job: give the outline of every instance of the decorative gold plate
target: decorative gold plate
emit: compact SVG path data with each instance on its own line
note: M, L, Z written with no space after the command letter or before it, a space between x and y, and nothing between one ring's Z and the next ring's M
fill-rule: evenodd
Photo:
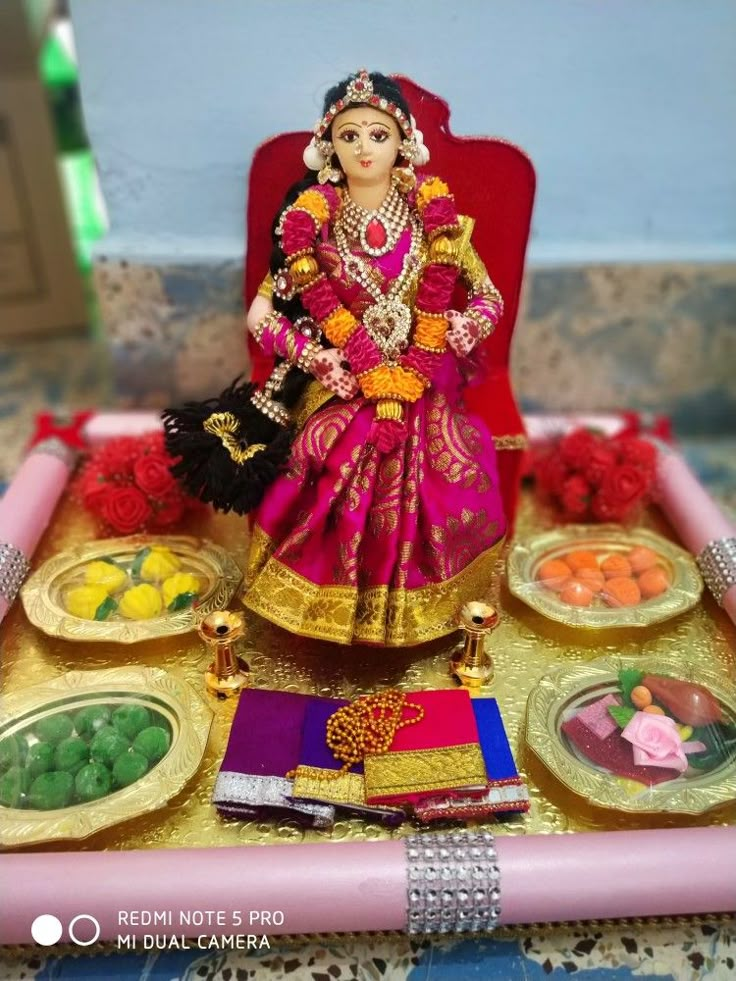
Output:
M642 783L640 793L635 782L615 775L583 757L562 732L562 724L577 710L605 695L618 692L618 672L624 668L635 668L651 674L662 673L706 686L720 703L727 723L736 724L736 690L725 681L723 676L688 664L683 658L670 656L643 660L636 658L610 657L558 669L542 677L528 697L525 732L526 745L557 780L593 805L630 813L702 814L720 805L732 803L736 797L736 759L732 758L709 771L693 774L689 771L671 780L647 788Z
M227 608L242 579L241 570L230 554L223 548L205 539L186 536L160 536L138 535L89 542L63 552L46 561L30 578L21 591L21 598L28 618L37 627L49 635L75 641L113 641L119 643L133 643L187 632L196 628L201 619L214 610ZM196 604L172 613L165 608L160 615L149 619L131 620L116 616L100 621L73 616L64 606L64 593L71 585L82 581L83 567L93 560L109 557L126 564L142 549L154 545L168 547L180 560L184 569L193 573L203 585Z
M10 848L60 840L84 838L102 829L161 807L181 789L197 770L204 755L213 714L189 684L172 674L157 668L122 667L93 671L71 671L40 685L3 696L0 718L0 743L52 716L64 713L70 714L93 705L117 706L143 705L162 720L170 732L171 742L166 754L133 784L89 802L75 804L54 810L34 810L26 808L0 806L0 846Z
M568 525L514 543L509 554L507 565L508 584L512 593L532 608L547 617L570 626L605 629L619 627L645 627L668 619L689 610L699 602L703 589L703 583L694 560L690 554L672 542L645 528L626 530L618 525ZM573 550L588 550L611 555L625 553L637 545L645 546L657 553L669 576L670 586L666 593L633 606L606 607L600 600L596 606L578 607L562 601L556 593L546 588L538 581L537 571L544 562L559 558Z

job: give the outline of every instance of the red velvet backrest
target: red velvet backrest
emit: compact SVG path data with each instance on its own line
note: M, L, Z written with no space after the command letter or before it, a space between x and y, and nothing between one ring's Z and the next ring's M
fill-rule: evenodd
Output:
M527 155L514 145L497 138L455 136L449 129L450 110L446 102L404 76L396 76L432 156L426 170L443 178L450 186L460 213L470 215L476 222L472 241L505 301L504 318L486 345L491 373L497 376L508 371L509 348L517 316L535 189L535 172ZM289 186L306 174L301 155L312 134L305 131L279 135L260 145L254 155L250 173L247 207L247 251L245 267L244 297L247 304L251 301L269 267L271 248L271 224ZM253 378L263 380L270 366L259 350L252 347Z

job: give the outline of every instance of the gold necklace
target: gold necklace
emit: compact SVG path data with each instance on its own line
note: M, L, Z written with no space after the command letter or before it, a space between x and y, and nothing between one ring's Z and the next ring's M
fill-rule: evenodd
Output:
M368 334L389 362L395 361L407 346L412 324L412 311L401 299L409 287L412 277L416 277L420 266L419 255L422 239L422 228L419 220L413 213L408 212L408 220L411 230L411 242L403 261L401 272L384 293L373 277L373 269L367 261L350 250L346 229L338 222L335 226L335 241L346 275L370 294L374 302L363 314L363 324Z
M409 207L405 197L400 193L396 186L392 186L380 207L372 210L366 209L356 203L348 194L344 199L337 222L354 242L358 242L363 250L372 257L380 257L391 251L395 246L408 221Z

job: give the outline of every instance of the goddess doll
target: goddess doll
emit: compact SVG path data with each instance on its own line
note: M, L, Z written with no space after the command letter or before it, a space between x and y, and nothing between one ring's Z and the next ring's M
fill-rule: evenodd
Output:
M469 241L473 221L457 214L450 189L437 177L414 175L413 165L425 166L430 155L396 81L364 70L331 89L303 159L313 175L291 189L275 222L271 268L247 314L248 328L265 352L292 364L309 379L295 412L297 432L286 468L271 482L255 515L243 603L252 610L295 633L336 642L397 646L418 644L456 630L459 607L487 589L505 531L493 441L480 422L464 414L461 397L469 354L489 335L502 315L502 300ZM466 286L468 299L463 312L451 308L458 278Z

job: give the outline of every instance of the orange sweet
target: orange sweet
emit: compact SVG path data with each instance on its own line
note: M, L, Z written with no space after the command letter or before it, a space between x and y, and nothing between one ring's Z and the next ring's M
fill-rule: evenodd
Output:
M665 570L660 566L655 566L642 573L638 580L639 587L643 598L648 599L658 596L666 592L669 587L669 579Z
M636 546L628 552L627 557L633 573L638 575L657 564L658 560L657 554L651 549L645 546Z
M607 580L602 593L602 597L608 605L613 607L634 606L640 602L641 594L639 587L634 579L630 577L616 577Z
M542 582L545 587L558 593L567 583L571 579L572 569L563 561L556 559L552 559L542 563L537 572L537 579Z
M624 577L630 577L632 573L631 565L628 560L623 555L617 554L612 554L603 560L600 567L606 579Z
M583 550L579 550L568 553L564 558L566 562L574 572L583 568L598 569L598 561L596 555L591 551Z
M560 599L564 602L574 606L583 607L591 605L593 597L592 591L583 583L573 579L570 583L566 585L560 594Z
M643 710L652 704L652 695L649 689L646 686L640 685L633 688L630 695L631 701L636 709Z
M574 579L583 583L595 594L601 592L605 582L604 576L599 570L585 567L576 571Z
M643 711L650 714L665 715L665 711L660 707L656 705L650 704L643 709Z

